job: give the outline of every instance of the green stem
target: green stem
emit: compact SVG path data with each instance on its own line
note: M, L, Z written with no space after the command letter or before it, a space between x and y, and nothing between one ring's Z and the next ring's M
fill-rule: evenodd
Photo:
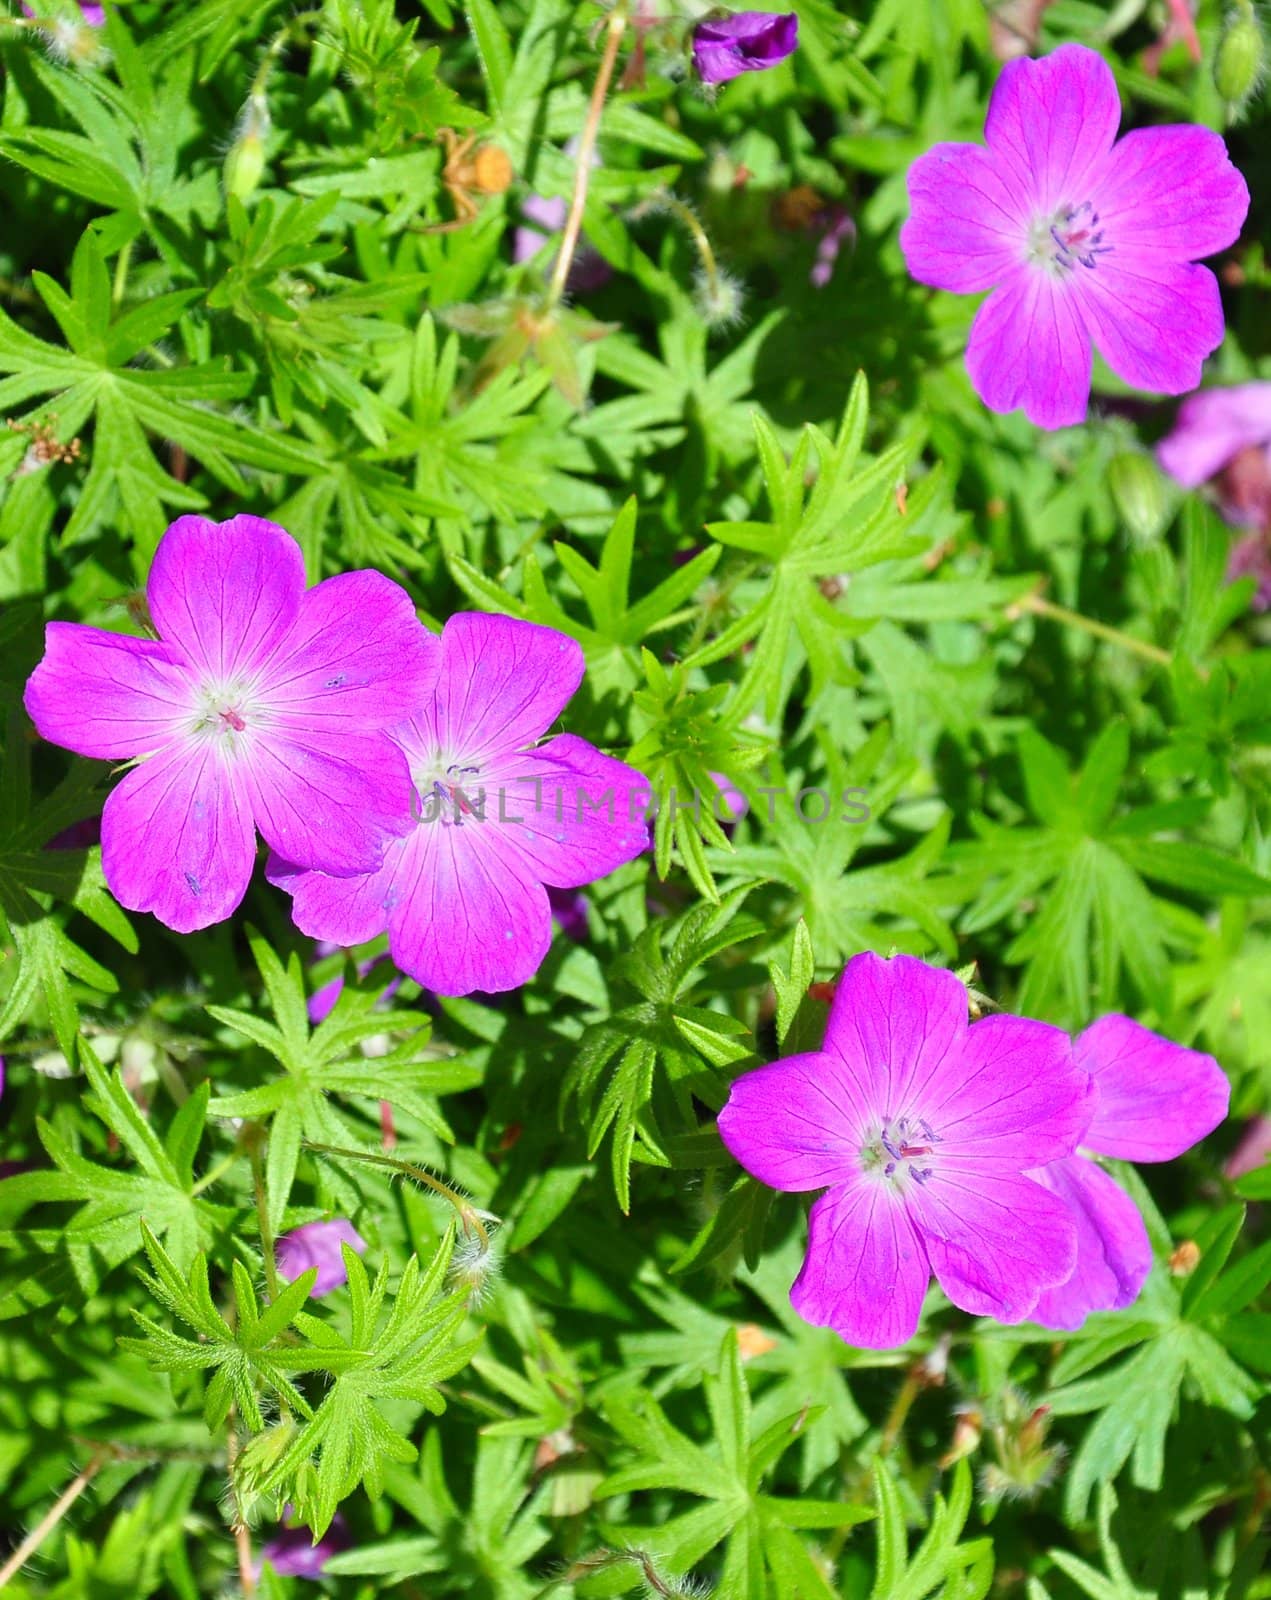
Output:
M445 1199L454 1208L465 1231L476 1233L483 1251L489 1248L489 1233L472 1203L460 1193L418 1166L394 1157L374 1152L341 1147L305 1140L304 1147L310 1151L387 1167L415 1180Z
M202 1193L216 1182L231 1167L240 1159L241 1150L236 1147L218 1163L201 1179L193 1186L191 1193L196 1196Z
M1168 667L1172 664L1172 657L1167 651L1096 620L1047 600L1039 594L1032 594L1019 601L1012 610L1026 611L1083 631L1090 635L1128 650L1151 662Z
M112 305L119 308L124 298L134 242L130 240L124 244L117 258L112 291Z
M263 1258L268 1297L271 1302L277 1299L281 1289L275 1254L275 1240L269 1219L267 1186L264 1159L265 1134L263 1129L256 1124L245 1138L251 1166L256 1213Z
M681 199L668 191L658 197L658 204L674 215L689 234L699 255L712 295L719 294L719 272L717 259L708 236L694 210Z
M604 104L614 69L622 37L627 25L626 14L620 7L611 13L607 22L605 45L589 104L587 116L577 151L574 191L559 250L543 306L543 315L551 312L562 298L580 235L594 153Z

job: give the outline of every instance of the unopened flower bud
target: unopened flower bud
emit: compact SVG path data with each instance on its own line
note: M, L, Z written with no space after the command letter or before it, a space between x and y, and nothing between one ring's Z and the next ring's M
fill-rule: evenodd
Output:
M1243 108L1261 83L1266 66L1267 48L1261 26L1251 6L1241 5L1231 14L1214 56L1213 69L1214 82L1219 94L1233 113Z
M1120 450L1107 465L1107 482L1116 508L1132 541L1143 547L1156 541L1164 525L1168 514L1168 504L1165 486L1158 468L1150 456L1138 450Z
M247 101L234 141L226 156L223 168L223 181L225 193L245 203L257 189L263 176L266 159L265 147L270 128L268 108L263 96L254 94Z
M739 280L720 270L712 272L704 268L695 275L693 302L697 313L708 328L725 328L741 321L745 289Z

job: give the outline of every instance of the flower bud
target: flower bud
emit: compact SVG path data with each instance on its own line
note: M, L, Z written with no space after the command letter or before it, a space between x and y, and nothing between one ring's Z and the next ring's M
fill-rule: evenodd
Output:
M1231 111L1238 112L1248 101L1262 80L1266 64L1266 43L1260 25L1251 6L1241 6L1231 14L1214 56L1213 75L1216 89Z
M695 276L693 301L696 312L708 328L722 328L741 322L744 299L744 287L740 281L722 270L711 272L702 267Z
M1166 491L1159 471L1151 457L1137 450L1120 450L1107 465L1107 482L1117 511L1132 541L1141 546L1149 545L1157 539L1166 521L1168 510Z
M270 119L267 104L261 95L253 94L247 101L234 141L227 153L223 167L223 182L226 195L246 203L259 186L266 163L265 145L270 129Z

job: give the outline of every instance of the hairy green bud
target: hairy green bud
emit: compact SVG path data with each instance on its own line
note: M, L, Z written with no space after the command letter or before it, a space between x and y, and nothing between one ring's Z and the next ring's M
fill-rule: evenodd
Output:
M1137 545L1152 544L1160 534L1168 515L1168 502L1165 486L1160 473L1151 457L1139 450L1123 450L1114 455L1107 468L1107 482L1118 513L1130 537Z
M1238 111L1244 107L1257 89L1265 74L1267 51L1266 42L1261 25L1251 7L1241 6L1229 19L1214 56L1213 69L1214 82L1219 94L1231 110Z

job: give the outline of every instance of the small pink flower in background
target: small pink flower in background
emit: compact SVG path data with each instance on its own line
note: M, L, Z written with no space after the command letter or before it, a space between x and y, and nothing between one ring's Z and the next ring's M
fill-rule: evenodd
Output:
M549 887L547 893L553 919L563 934L575 942L585 942L589 932L587 897L578 889L558 889Z
M1046 429L1078 424L1086 417L1092 373L1092 344L1122 381L1153 393L1178 394L1198 386L1203 361L1223 340L1224 322L1217 280L1195 261L1233 244L1248 212L1248 190L1217 133L1191 125L1134 130L1117 142L1121 108L1113 72L1094 50L1068 43L1040 60L1020 58L1004 66L988 107L984 145L940 143L914 163L907 178L912 212L899 237L909 270L922 283L959 293L991 292L976 314L965 358L971 381L986 406L1000 413L1022 407L1028 419Z
M317 1221L301 1225L276 1240L276 1261L279 1274L288 1282L293 1282L307 1270L316 1266L317 1276L311 1291L311 1297L321 1297L348 1281L341 1246L347 1244L360 1255L366 1251L366 1244L347 1219L338 1218L330 1221Z
M794 13L742 12L726 16L706 18L693 29L691 40L693 63L702 82L713 85L728 81L743 73L771 68L792 55L798 45L798 16Z
M783 1191L827 1190L812 1206L806 1259L790 1294L793 1307L809 1324L829 1326L855 1347L891 1348L914 1335L931 1274L960 1309L1012 1323L1026 1319L1042 1291L1070 1276L1076 1257L1076 1228L1064 1205L1030 1176L1028 1170L1072 1154L1090 1119L1089 1075L1076 1064L1067 1034L1039 1022L999 1014L968 1024L967 991L954 975L904 955L885 960L867 952L850 960L836 989L822 1051L783 1058L735 1079L718 1123L726 1148L761 1182Z
M1085 1151L1135 1162L1162 1162L1180 1155L1214 1130L1226 1116L1230 1094L1227 1078L1214 1058L1168 1041L1125 1016L1103 1016L1080 1036L1075 1045L1076 1061L1091 1074L1095 1092L1093 1118L1080 1143ZM1112 1178L1084 1154L1075 1154L1029 1174L1067 1204L1077 1226L1077 1257L1071 1277L1043 1291L1031 1318L1049 1328L1078 1329L1091 1312L1123 1308L1135 1301L1152 1266L1152 1249L1136 1205Z
M147 602L159 639L141 639L76 623L49 623L45 654L26 685L25 705L42 737L89 758L133 764L106 801L102 819L102 866L109 889L128 910L150 911L175 931L188 932L222 921L239 905L254 869L256 828L287 859L334 873L363 872L379 864L387 840L411 828L410 770L385 730L397 723L435 677L437 643L418 620L406 591L375 571L350 572L306 590L300 546L282 528L246 515L219 524L188 515L171 525L159 543L147 583Z
M566 220L568 205L564 198L529 195L521 203L522 214L535 226L520 226L515 230L513 244L513 260L519 264L533 258L548 241L549 237L560 232ZM612 267L582 236L566 279L566 288L570 293L585 294L600 288L612 278Z
M1234 1181L1258 1169L1271 1160L1271 1117L1259 1115L1250 1119L1243 1132L1239 1141L1224 1165L1224 1174L1229 1180Z
M1253 532L1240 540L1232 548L1226 574L1228 582L1233 582L1250 576L1256 580L1256 586L1250 601L1251 608L1260 613L1271 608L1271 525L1266 531Z
M307 1010L310 1022L316 1026L329 1016L343 992L345 977L342 971L310 995L307 1002ZM379 955L357 963L356 969L359 979L364 978L379 965L388 961L387 955ZM394 975L388 980L377 1001L377 1006L381 1006L395 995L402 981L401 975ZM340 947L327 941L319 941L317 951L319 959L332 954Z
M857 235L856 225L850 213L842 205L832 204L819 213L814 225L820 235L816 249L816 258L808 277L813 287L820 289L826 287L832 279L839 255L844 245L854 245Z
M85 24L91 27L104 27L106 20L104 5L88 0L79 0L78 8ZM22 8L25 15L30 18L45 21L56 21L50 14L40 19L29 5L24 3Z
M278 1576L316 1579L321 1576L329 1558L351 1547L352 1542L346 1520L338 1511L324 1535L315 1544L311 1529L291 1522L291 1506L285 1511L284 1524L261 1548L261 1565L267 1562Z
M292 894L295 924L307 935L350 947L388 931L391 956L398 968L438 995L497 993L521 986L535 974L551 943L551 911L546 888L580 888L639 855L649 840L637 798L647 790L647 779L574 735L562 734L540 743L582 681L585 660L578 642L552 629L505 617L463 612L448 619L442 636L440 672L434 693L414 699L415 712L395 735L410 765L418 801L416 827L388 846L381 867L361 877L338 877L298 867L278 852L267 867L270 880Z
M1157 459L1162 468L1184 487L1192 490L1214 479L1221 511L1227 521L1238 526L1271 527L1271 382L1260 381L1207 389L1189 396L1180 406L1173 430L1156 446Z

